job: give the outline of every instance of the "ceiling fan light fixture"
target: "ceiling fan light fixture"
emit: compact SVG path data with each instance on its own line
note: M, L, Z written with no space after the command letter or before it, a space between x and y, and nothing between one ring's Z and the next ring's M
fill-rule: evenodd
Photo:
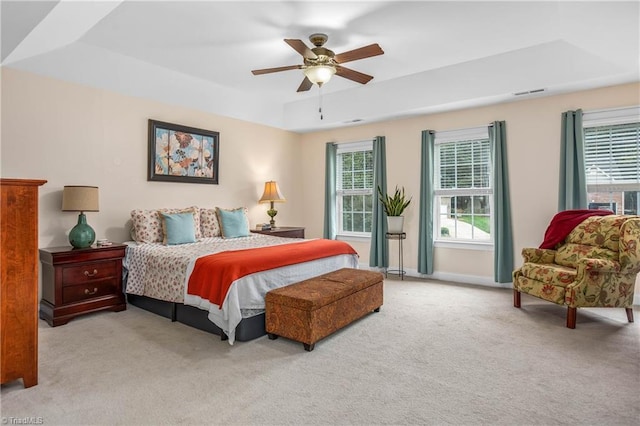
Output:
M330 65L313 65L305 68L304 71L305 76L313 83L319 86L328 82L331 78L336 72L336 68Z
M283 66L273 68L261 69L250 71L255 75L260 75L295 69L302 69L305 77L299 86L296 92L304 92L310 90L315 84L319 87L330 81L333 75L362 84L368 83L374 77L345 67L344 63L379 55L385 53L378 44L372 44L341 53L337 55L331 50L323 46L329 37L325 34L315 33L309 38L315 47L310 48L300 39L284 39L285 42L303 57L303 64Z

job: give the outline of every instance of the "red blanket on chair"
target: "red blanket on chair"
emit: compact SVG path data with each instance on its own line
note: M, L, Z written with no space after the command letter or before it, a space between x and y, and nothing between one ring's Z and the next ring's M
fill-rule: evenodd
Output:
M557 213L552 219L545 233L544 240L538 248L545 249L554 249L557 244L562 243L572 230L584 220L591 216L602 216L615 214L611 211L607 210L584 209L582 210L568 210Z
M342 254L358 254L349 244L342 241L321 239L295 243L266 247L221 252L201 257L197 259L188 282L188 294L196 295L221 307L233 282L242 277L253 273Z

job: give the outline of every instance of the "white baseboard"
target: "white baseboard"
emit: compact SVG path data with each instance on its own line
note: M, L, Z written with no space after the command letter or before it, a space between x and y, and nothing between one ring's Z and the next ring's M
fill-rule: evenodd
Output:
M439 272L434 272L434 274L430 275L418 273L417 269L409 268L405 268L405 276L418 278L439 280L442 281L448 281L458 283L479 285L502 288L512 288L512 283L496 283L492 277L490 277L469 275ZM360 269L374 270L384 273L385 269L384 268L370 267L369 265L359 264ZM390 265L389 270L398 269L398 268Z
M405 268L405 275L408 277L439 280L465 284L479 285L491 287L511 289L512 287L512 283L497 283L490 277L469 275L449 273L437 272L431 275L422 274L418 273L416 269L409 268ZM359 264L359 269L374 270L382 273L386 272L384 268L370 267L369 265ZM637 287L634 297L634 307L640 307L640 294ZM399 269L396 267L391 267L388 269Z

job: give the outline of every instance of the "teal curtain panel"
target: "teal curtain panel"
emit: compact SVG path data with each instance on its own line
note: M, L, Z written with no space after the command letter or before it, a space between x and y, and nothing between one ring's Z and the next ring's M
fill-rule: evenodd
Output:
M489 138L493 150L494 180L493 184L494 188L494 276L495 282L502 283L511 282L514 262L513 255L513 239L509 184L506 143L506 125L504 121L496 121L489 128Z
M419 224L418 247L418 273L432 275L433 273L433 206L434 190L433 173L435 164L434 155L435 132L431 130L422 130L421 149L421 163L419 204Z
M386 219L383 207L378 198L377 189L379 186L383 194L387 192L386 163L385 136L379 136L374 139L373 145L374 176L373 180L374 198L372 216L372 224L369 266L374 267L388 267L389 263L388 246L388 241L386 238L387 226Z
M336 156L337 146L333 143L326 143L325 174L325 188L324 219L323 238L328 239L335 239L337 234L336 225Z
M562 116L560 172L558 211L577 209L586 209L588 205L584 147L583 113L580 108L579 110L563 112Z

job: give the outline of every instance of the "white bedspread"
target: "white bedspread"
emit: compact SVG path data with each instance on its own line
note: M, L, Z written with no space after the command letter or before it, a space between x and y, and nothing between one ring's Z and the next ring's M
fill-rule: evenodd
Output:
M346 267L357 268L357 255L340 255L250 274L233 282L221 307L196 295L187 294L187 285L195 260L188 267L185 283L184 304L191 305L209 312L208 318L227 334L229 343L233 344L235 340L235 329L242 319L242 311L246 309L265 309L265 295L269 290L291 284L332 271Z
M207 238L196 243L171 246L159 244L143 244L129 243L123 264L128 274L126 292L162 300L192 305L209 312L208 318L226 333L232 345L235 340L235 329L242 319L243 313L265 309L264 298L267 291L345 267L358 268L358 255L343 255L325 258L248 275L233 282L221 308L197 296L186 294L187 282L196 260L200 257L218 252L283 244L298 243L305 240L276 237L259 234L253 234L248 237L230 239L214 238Z

